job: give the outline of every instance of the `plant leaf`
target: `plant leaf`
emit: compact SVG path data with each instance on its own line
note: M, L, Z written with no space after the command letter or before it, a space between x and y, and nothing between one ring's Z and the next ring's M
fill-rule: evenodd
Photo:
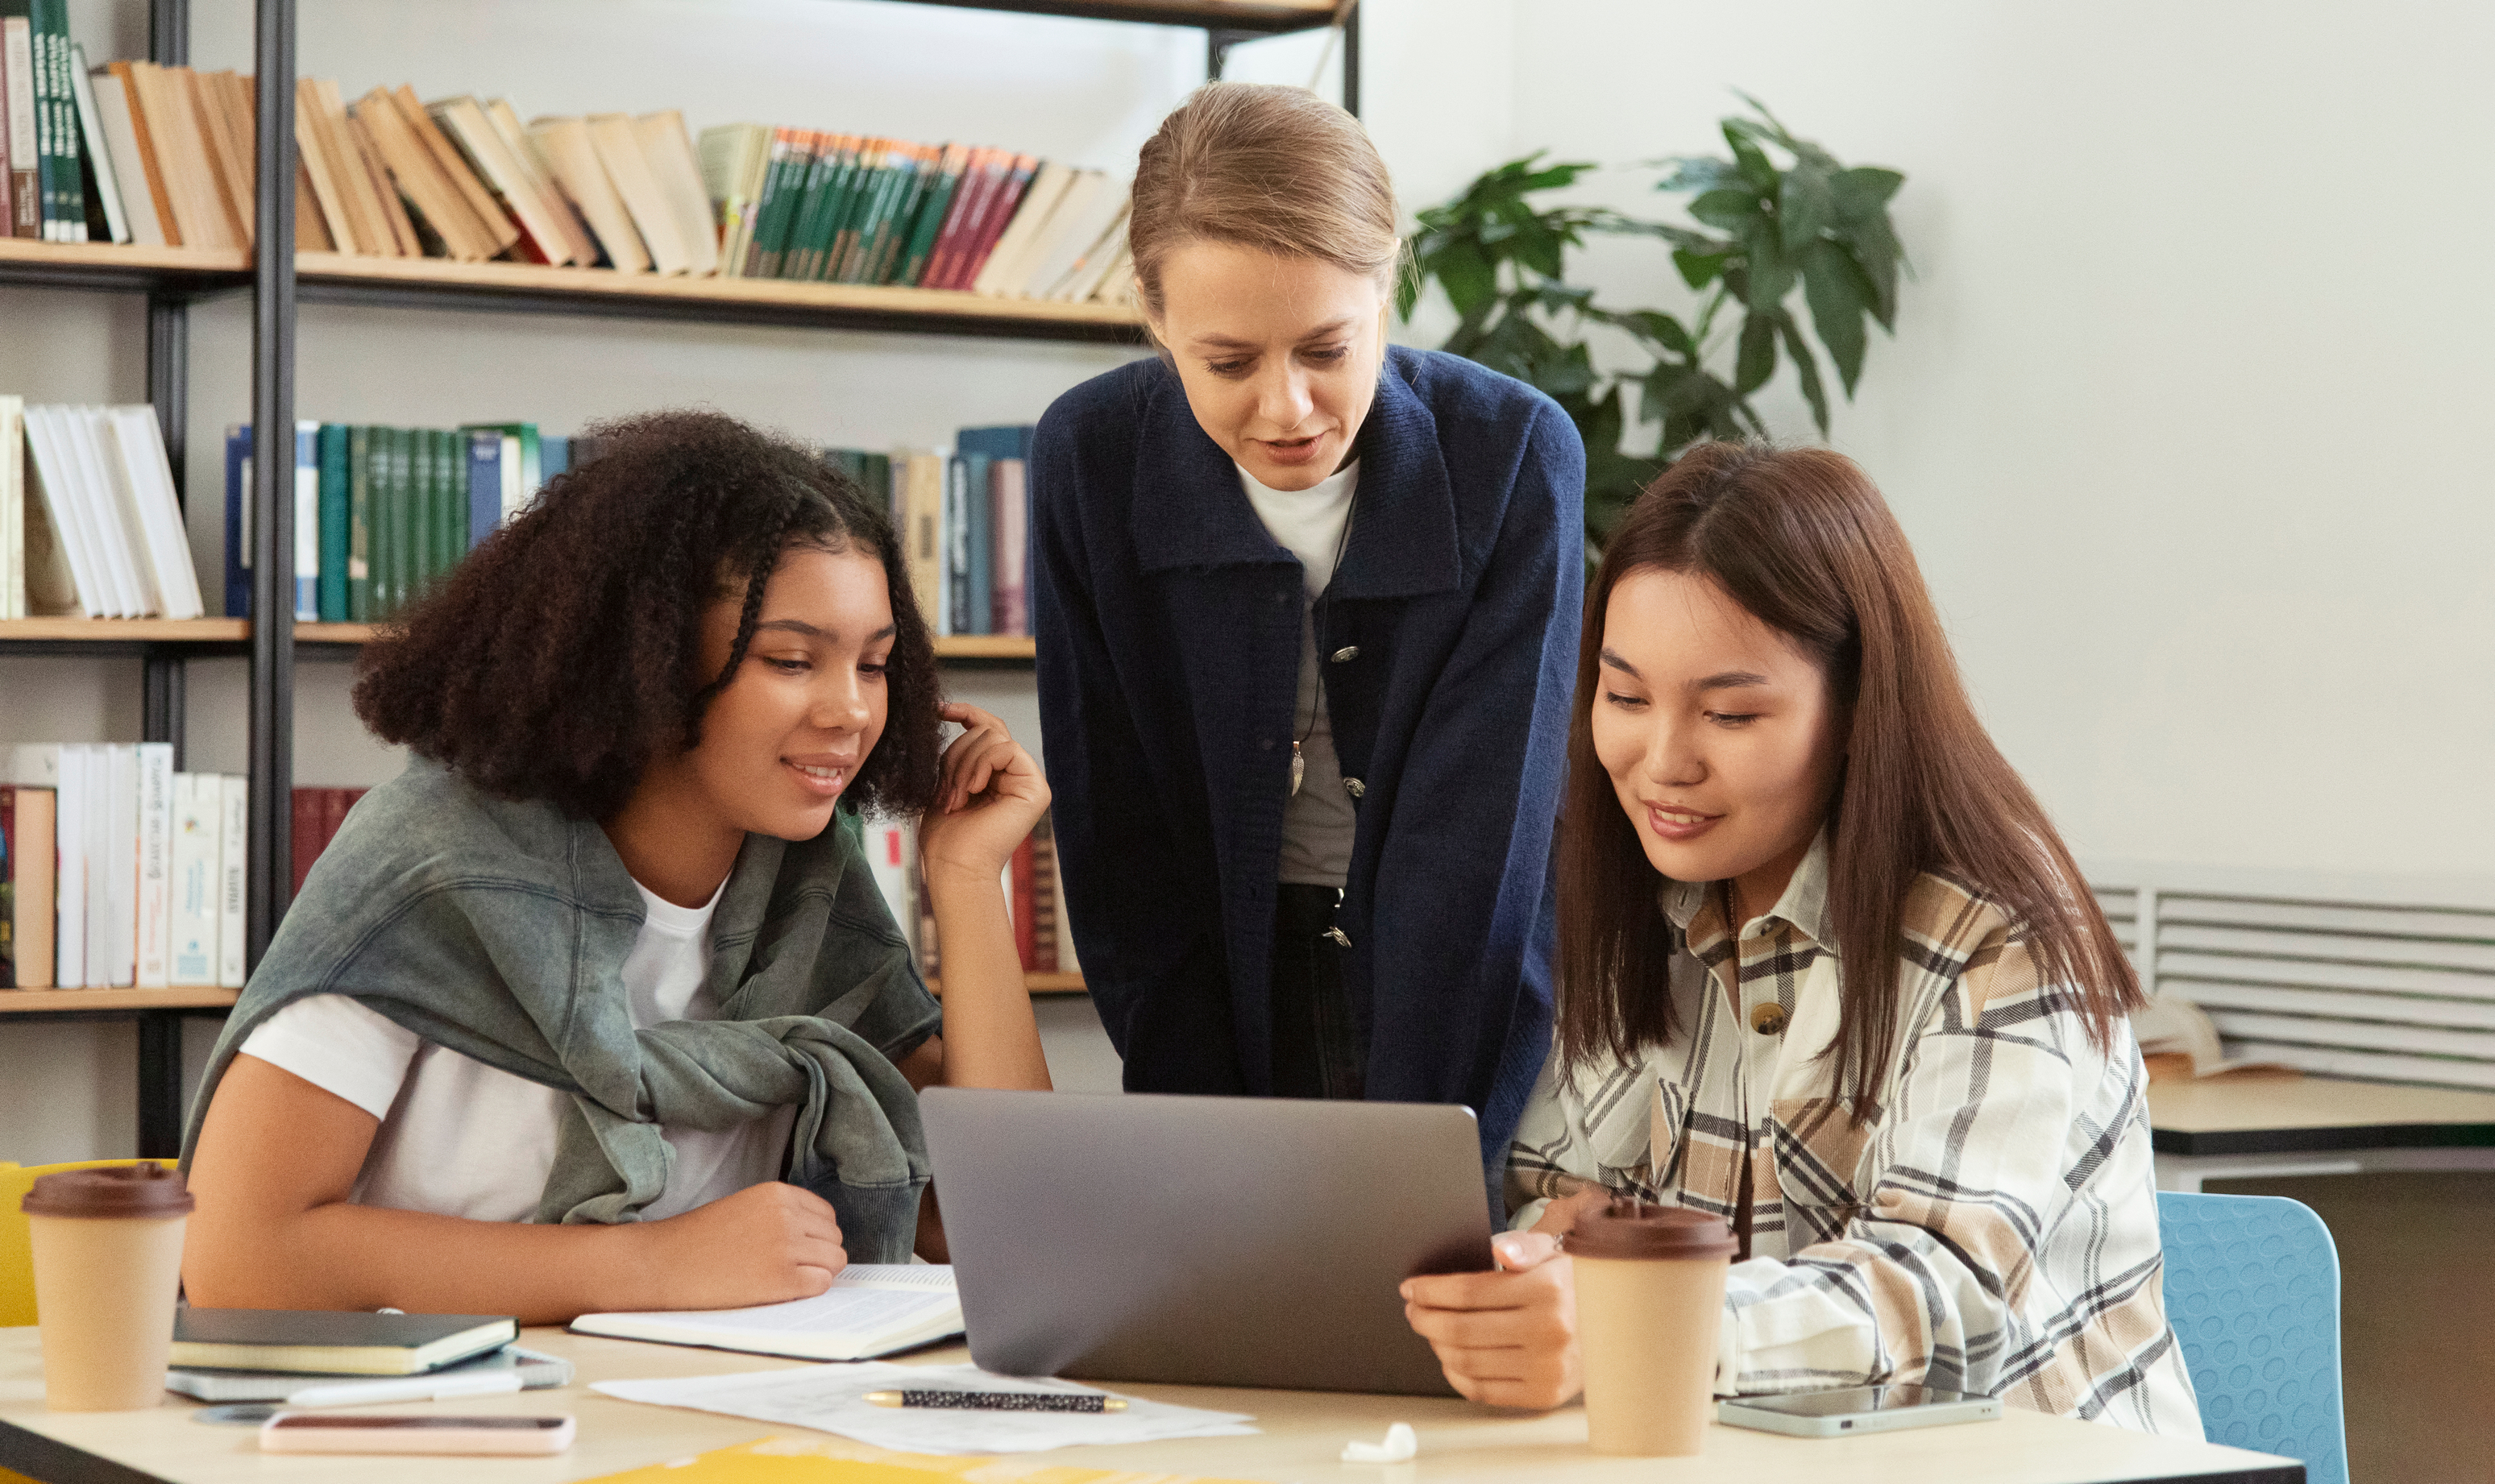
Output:
M1721 274L1731 255L1730 251L1704 256L1685 250L1674 252L1673 259L1687 287L1693 290L1704 288Z
M1697 348L1687 329L1669 314L1652 310L1638 310L1621 314L1601 316L1605 320L1628 331L1643 343L1659 347L1668 352L1689 358L1697 355Z
M1776 365L1775 337L1777 316L1772 311L1764 313L1755 310L1744 318L1740 338L1734 387L1736 395L1744 396L1765 384L1772 376Z
M1831 178L1832 202L1835 218L1839 222L1855 222L1881 211L1901 186L1905 177L1900 172L1875 167L1860 167L1839 171Z
M1796 262L1783 252L1776 225L1764 219L1755 224L1744 239L1746 279L1743 301L1752 314L1773 311L1791 291L1796 280Z
M1897 271L1902 253L1884 211L1838 227L1833 235L1848 249L1872 288L1871 312L1884 328L1893 330L1896 304Z
M1668 173L1656 185L1655 190L1666 192L1703 192L1723 187L1746 184L1739 168L1731 162L1718 157L1685 156L1645 162L1650 167L1665 168Z
M1804 161L1785 173L1778 197L1777 215L1784 251L1795 255L1819 237L1822 230L1830 225L1834 216L1829 172Z
M1691 201L1687 209L1697 220L1730 232L1742 233L1763 219L1761 197L1757 192L1743 188L1725 188L1707 192Z
M1778 172L1740 120L1724 120L1722 131L1740 171L1760 196L1772 197L1778 187Z
M1821 381L1815 358L1812 354L1799 325L1790 315L1780 313L1776 318L1776 327L1787 350L1793 359L1804 396L1812 409L1814 421L1824 439L1830 431L1830 410L1826 391Z
M1475 307L1493 298L1496 292L1495 266L1476 243L1468 239L1459 239L1449 243L1439 254L1432 266L1460 315L1470 315Z
M1866 352L1865 319L1875 292L1851 255L1834 241L1822 240L1811 245L1802 259L1804 293L1819 341L1828 348L1849 401L1854 394Z

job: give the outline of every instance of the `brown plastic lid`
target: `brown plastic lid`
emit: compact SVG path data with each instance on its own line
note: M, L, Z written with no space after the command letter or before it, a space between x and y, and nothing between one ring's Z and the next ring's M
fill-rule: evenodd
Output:
M90 1218L167 1218L185 1215L196 1205L179 1171L151 1163L131 1166L61 1172L43 1176L34 1181L20 1207L29 1216Z
M1584 1212L1562 1241L1562 1249L1571 1256L1619 1259L1710 1259L1734 1256L1738 1245L1724 1220L1684 1208L1648 1203L1631 1198L1617 1198L1608 1205Z

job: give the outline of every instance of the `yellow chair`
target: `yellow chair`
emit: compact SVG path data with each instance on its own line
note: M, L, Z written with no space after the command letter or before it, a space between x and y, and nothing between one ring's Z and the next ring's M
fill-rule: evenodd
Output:
M35 1179L56 1172L125 1166L148 1162L134 1160L106 1160L27 1166L0 1162L0 1327L32 1325L38 1323L28 1223L19 1206ZM176 1163L168 1159L151 1162L169 1166Z

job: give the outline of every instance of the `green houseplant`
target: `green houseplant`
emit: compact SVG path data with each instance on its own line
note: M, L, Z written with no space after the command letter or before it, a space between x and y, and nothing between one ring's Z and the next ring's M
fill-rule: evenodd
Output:
M1527 381L1553 397L1574 418L1586 448L1588 549L1597 546L1641 487L1680 449L1699 439L1769 434L1750 399L1789 357L1820 433L1830 430L1830 403L1820 365L1823 354L1850 401L1864 368L1870 321L1894 332L1897 277L1903 257L1887 207L1905 177L1881 167L1846 167L1818 144L1792 135L1764 106L1744 97L1755 113L1721 120L1730 158L1693 155L1647 163L1664 171L1655 189L1687 196L1692 226L1644 220L1603 208L1563 205L1538 209L1527 197L1570 186L1598 167L1586 162L1545 164L1540 152L1482 174L1453 200L1421 212L1397 307L1406 320L1427 282L1437 281L1460 318L1444 348ZM1596 303L1592 289L1566 282L1566 255L1596 232L1655 238L1697 301L1680 316L1656 308L1617 309ZM1586 334L1595 324L1623 331L1648 365L1611 373L1595 367ZM1624 452L1634 411L1637 426L1658 425L1653 454ZM1798 291L1809 314L1809 332L1790 301Z

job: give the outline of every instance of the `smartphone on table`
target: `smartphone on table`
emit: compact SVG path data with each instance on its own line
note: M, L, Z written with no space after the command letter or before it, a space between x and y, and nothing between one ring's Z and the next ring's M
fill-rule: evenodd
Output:
M1718 1404L1717 1419L1725 1424L1803 1437L1829 1437L1997 1419L2003 1407L1997 1398L1910 1384L1894 1384L1835 1390L1727 1398Z

